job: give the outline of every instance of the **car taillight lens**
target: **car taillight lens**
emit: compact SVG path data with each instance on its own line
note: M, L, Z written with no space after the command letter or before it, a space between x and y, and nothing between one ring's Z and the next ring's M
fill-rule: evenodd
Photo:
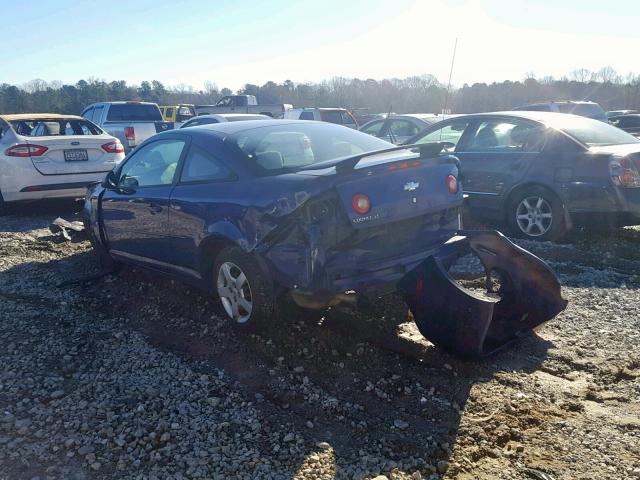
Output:
M369 198L366 194L358 193L352 197L352 207L355 212L361 215L363 215L369 212L371 208L371 203Z
M626 188L640 188L640 173L631 158L626 157L624 158L613 160L610 165L611 173L614 183Z
M115 140L113 141L102 145L102 148L105 152L110 153L124 153L124 148L120 141L119 140Z
M453 175L448 175L446 180L447 186L449 193L457 193L459 188L458 183L457 177Z
M135 146L135 132L134 127L125 127L124 130L125 137L127 140L130 147Z
M18 157L23 157L40 156L44 154L49 148L43 146L37 145L23 144L19 144L9 148L5 151L5 155L9 156Z

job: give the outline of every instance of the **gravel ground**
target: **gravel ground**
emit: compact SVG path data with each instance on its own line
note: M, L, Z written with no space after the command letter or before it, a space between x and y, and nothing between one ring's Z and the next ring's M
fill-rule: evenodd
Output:
M88 242L66 243L51 235L46 227L59 214L72 220L74 207L62 204L48 207L34 206L0 220L0 479L179 479L183 478L368 479L554 479L640 479L640 229L626 229L600 236L577 235L565 244L520 242L550 263L559 274L570 306L563 314L506 351L481 362L462 362L431 346L406 319L406 309L397 297L384 298L370 314L335 311L304 314L292 308L267 336L243 335L230 330L214 300L187 286L132 268L87 283L59 284L98 272Z

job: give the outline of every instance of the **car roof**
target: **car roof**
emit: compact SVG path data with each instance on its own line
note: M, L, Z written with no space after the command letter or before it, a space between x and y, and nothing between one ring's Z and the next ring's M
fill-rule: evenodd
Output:
M50 113L37 113L31 114L26 113L22 114L0 114L0 118L6 121L33 120L39 120L43 119L52 120L58 119L77 120L84 120L84 118L79 116L73 115L69 115Z
M628 117L640 117L640 113L626 113L622 114L618 114L610 116L609 119L619 118Z
M553 120L564 119L569 115L581 118L588 118L571 114L556 112L534 111L499 111L495 112L487 112L467 114L452 115L445 119L446 120L453 118L460 120L466 118L481 118L494 116L520 118L546 123L552 122Z
M302 122L298 120L279 120L275 119L266 123L264 120L250 120L239 122L223 122L219 123L195 126L187 129L182 129L178 130L180 133L187 132L191 134L200 134L207 133L222 137L240 132L245 130L249 130L257 128L264 128L282 125L299 125L302 123L306 125L313 123L321 125L333 125L326 122L322 122L306 121ZM172 130L169 130L161 134L171 134Z
M219 117L226 118L240 118L249 117L253 118L257 117L262 118L272 118L267 115L261 114L257 114L235 113L221 113L219 114L213 114L199 115L191 118L193 119L204 118L221 118Z
M299 108L294 108L289 110L292 111L308 111L312 110L325 111L347 111L347 109L340 107L303 107Z

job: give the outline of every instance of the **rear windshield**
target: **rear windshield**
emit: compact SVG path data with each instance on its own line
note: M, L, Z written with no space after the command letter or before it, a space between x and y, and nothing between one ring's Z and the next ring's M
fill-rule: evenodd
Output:
M588 118L570 115L560 115L549 122L550 125L563 131L580 142L588 146L598 146L640 143L640 140L626 132L609 124Z
M338 124L343 124L342 111L340 110L321 110L321 120L325 122L333 123Z
M107 118L107 121L145 121L154 122L163 120L162 115L158 107L159 106L148 104L114 104L109 107Z
M240 150L247 160L253 164L260 175L271 175L294 171L310 165L353 155L364 152L369 152L389 148L394 146L377 138L355 130L329 124L313 124L304 122L297 124L276 125L254 128L236 133L227 140Z
M86 120L66 119L22 119L9 122L16 133L22 136L29 136L33 137L46 136L67 136L90 135L99 135L103 133L101 129L92 123Z

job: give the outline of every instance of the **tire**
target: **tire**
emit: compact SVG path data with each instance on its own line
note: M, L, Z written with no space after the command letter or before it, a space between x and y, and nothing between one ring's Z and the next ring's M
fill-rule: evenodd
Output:
M217 256L214 265L213 277L214 287L226 315L231 321L234 327L242 330L255 332L264 331L276 316L276 300L272 282L258 262L254 255L248 254L236 247L229 247L221 251Z
M534 240L559 240L566 234L565 215L564 207L558 197L548 189L541 187L529 187L518 192L510 199L507 209L507 222L512 233L519 237Z

